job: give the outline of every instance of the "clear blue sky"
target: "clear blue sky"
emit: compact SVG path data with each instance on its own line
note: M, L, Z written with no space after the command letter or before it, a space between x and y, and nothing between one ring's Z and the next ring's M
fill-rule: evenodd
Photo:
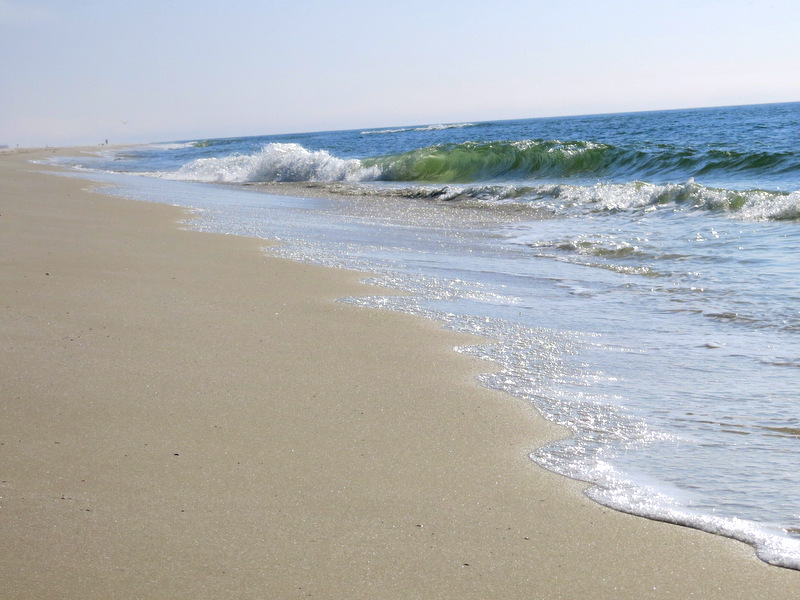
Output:
M234 0L0 0L0 144L27 146L141 142L323 130L754 103L800 101L800 2L796 0L514 0L294 1Z

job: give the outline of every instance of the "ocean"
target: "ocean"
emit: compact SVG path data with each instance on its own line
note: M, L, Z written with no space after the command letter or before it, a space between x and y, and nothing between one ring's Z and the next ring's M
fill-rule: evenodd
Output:
M61 163L127 197L191 207L195 215L187 227L280 240L269 252L297 260L363 271L370 281L411 295L341 299L363 306L411 312L437 321L445 327L485 336L497 342L457 350L498 362L503 369L480 377L482 385L507 391L571 432L565 440L537 449L530 458L544 467L590 484L590 498L615 509L736 538L753 545L761 560L800 570L800 183L800 103L766 105L415 126L168 142L88 153Z

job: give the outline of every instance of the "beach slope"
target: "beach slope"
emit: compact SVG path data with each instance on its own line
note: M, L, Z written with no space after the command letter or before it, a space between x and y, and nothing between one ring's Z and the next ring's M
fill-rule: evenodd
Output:
M359 283L357 274L267 257L261 240L186 231L178 224L188 213L172 206L130 201L88 191L88 182L55 175L28 161L65 150L0 155L0 590L6 599L213 598L451 598L466 599L565 598L800 598L800 573L762 564L749 546L700 532L618 513L592 503L581 494L582 485L543 470L527 459L532 448L564 434L514 397L478 387L473 375L492 366L453 352L452 346L472 341L419 318L336 303L335 298L378 292Z

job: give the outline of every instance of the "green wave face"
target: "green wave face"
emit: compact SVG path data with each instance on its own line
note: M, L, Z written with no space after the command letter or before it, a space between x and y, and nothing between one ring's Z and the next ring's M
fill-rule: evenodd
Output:
M571 142L532 140L520 142L463 143L427 147L404 153L363 160L364 167L378 167L381 172L381 179L389 181L408 181L442 183L465 183L484 180L513 179L523 179L533 177L566 177L578 174L602 173L613 160L614 148L607 145L581 141Z
M659 145L625 148L589 141L537 140L524 141L470 142L425 147L404 153L365 159L361 164L379 171L381 180L438 183L469 183L479 181L556 179L561 178L608 178L619 181L646 180L650 179L679 181L698 176L784 173L800 170L800 154L783 152L760 152L751 154Z

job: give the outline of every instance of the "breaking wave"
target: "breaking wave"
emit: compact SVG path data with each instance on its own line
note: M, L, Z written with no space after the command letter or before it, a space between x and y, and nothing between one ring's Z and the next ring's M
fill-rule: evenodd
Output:
M270 143L255 153L196 159L175 171L158 173L164 178L217 183L295 182L343 183L391 182L392 186L380 191L392 195L454 202L465 201L485 204L516 203L558 215L665 209L718 211L746 220L800 220L800 191L734 190L704 186L687 177L684 183L651 183L644 180L649 171L663 173L680 165L683 174L713 170L782 169L798 158L786 153L750 155L749 160L735 153L706 152L702 160L687 151L656 153L626 150L604 144L582 141L573 142L530 140L519 142L472 143L432 146L401 154L362 159L337 157L324 150L309 150L295 143ZM581 182L591 177L597 179L620 179L624 182L603 181L588 185ZM643 177L630 180L634 173Z
M364 167L360 160L338 158L323 150L311 151L297 144L272 143L265 146L258 152L251 154L236 154L219 158L203 158L192 161L174 172L161 174L162 177L190 181L217 183L290 182L354 182L377 179L381 171L374 167Z
M800 170L800 152L759 152L750 154L706 149L702 151L663 145L640 149L622 148L612 145L588 141L525 140L509 142L470 142L429 146L404 153L358 159L341 159L323 150L309 150L296 143L271 143L251 155L236 154L221 158L199 159L187 165L176 174L199 179L222 178L227 181L340 181L345 179L435 183L467 183L479 181L523 181L566 178L620 181L679 181L702 176L729 177L745 175L751 172L761 177Z
M684 180L697 176L722 176L754 174L761 176L800 170L800 154L785 152L760 152L752 154L661 145L638 148L623 148L612 145L587 141L535 140L522 141L448 144L431 146L400 154L366 159L364 165L380 167L383 179L398 181L411 181L447 183L464 183L476 181L557 178L602 178L620 181L636 179L653 181Z

